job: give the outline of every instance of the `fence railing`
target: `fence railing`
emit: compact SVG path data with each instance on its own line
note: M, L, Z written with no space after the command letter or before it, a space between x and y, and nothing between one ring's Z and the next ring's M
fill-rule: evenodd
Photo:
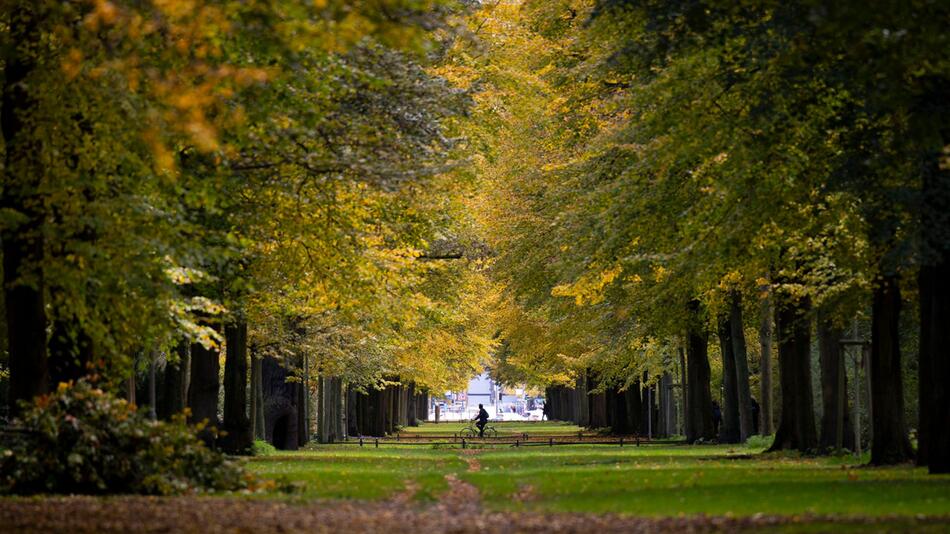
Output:
M684 443L678 440L658 439L647 439L641 436L634 435L624 436L585 436L581 437L560 435L535 435L526 437L518 436L502 436L491 438L477 438L450 436L436 438L431 436L422 437L417 439L398 439L394 437L383 438L375 437L354 437L335 443L337 445L344 445L379 448L380 445L389 446L434 446L467 448L472 447L489 447L493 448L502 447L516 448L546 446L550 447L568 445L609 445L621 447L662 444L667 445Z

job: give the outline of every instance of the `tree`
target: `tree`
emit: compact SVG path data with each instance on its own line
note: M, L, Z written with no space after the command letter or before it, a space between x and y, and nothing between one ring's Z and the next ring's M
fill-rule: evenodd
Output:
M845 368L845 355L840 342L844 337L844 331L835 321L834 317L829 315L827 310L820 310L817 319L817 332L820 362L822 410L819 445L826 450L836 447L840 433L842 447L854 451L854 434L851 430L851 418L847 404L847 378Z
M133 370L127 354L191 343L189 402L194 418L217 421L218 349L227 345L224 425L244 450L245 323L252 339L271 325L332 315L345 330L379 333L399 322L413 323L419 310L440 310L440 303L418 298L425 271L416 259L436 233L455 223L451 181L438 175L451 166L448 122L464 110L468 99L422 66L436 39L453 35L448 19L456 9L442 2L284 2L280 8L249 2L202 3L184 10L181 4L13 2L4 14L8 47L3 105L5 173L0 230L3 238L13 390L10 403L47 391L47 346L54 380L71 379L92 371L104 381L115 385ZM166 367L166 416L179 410L180 370L171 356ZM379 342L378 351L392 361L393 337ZM399 308L411 308L413 317L382 320Z
M718 439L723 443L738 443L742 442L740 427L739 390L737 383L737 370L735 348L732 337L732 330L729 316L724 316L719 318L718 336L720 341L723 374L722 379L722 387L723 391L721 408L722 418Z
M732 350L735 361L737 397L739 415L740 435L740 441L745 442L754 432L755 425L751 394L749 383L749 373L747 349L746 345L742 312L742 303L741 294L737 291L731 291L729 297L729 315L730 335L733 346Z
M810 304L807 297L797 297L786 292L780 292L775 295L776 323L781 394L781 418L771 450L794 449L802 451L810 451L817 447L818 442L812 398L810 359L810 323L807 315Z

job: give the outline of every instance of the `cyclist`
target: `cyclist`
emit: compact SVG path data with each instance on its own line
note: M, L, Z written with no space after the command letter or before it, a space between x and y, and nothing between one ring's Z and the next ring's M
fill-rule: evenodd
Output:
M489 416L488 412L484 408L482 404L479 404L479 411L477 416L472 420L476 422L476 426L479 430L479 437L482 438L484 437L484 429L488 422Z

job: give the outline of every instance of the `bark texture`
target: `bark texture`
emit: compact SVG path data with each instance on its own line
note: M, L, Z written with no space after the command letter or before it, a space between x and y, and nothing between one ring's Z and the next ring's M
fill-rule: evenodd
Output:
M719 439L720 443L737 443L741 442L738 400L738 388L736 382L736 365L730 323L728 317L721 317L718 323L718 331L723 365L722 372L722 422L720 426Z
M164 420L168 420L174 415L181 413L185 407L186 392L184 383L185 367L189 362L189 355L190 347L187 342L181 341L176 348L177 358L173 360L169 358L166 363L163 375L161 402L159 404L158 416Z
M250 419L247 414L248 400L248 366L247 323L241 320L225 328L226 348L224 383L224 402L223 429L225 433L219 441L220 448L230 454L248 454L252 453L253 437L253 430Z
M684 347L678 348L680 379L681 385L680 389L682 408L681 430L683 435L688 435L689 433L686 429L689 427L688 418L689 411L687 395L688 389L686 356Z
M933 280L932 290L928 299L931 309L929 315L930 345L930 356L926 364L930 375L924 380L928 383L926 405L927 405L926 458L930 473L935 474L943 474L950 473L950 261L945 258L935 266L932 272Z
M902 463L911 460L913 455L904 419L904 407L899 328L901 299L897 276L885 276L874 286L872 304L871 377L872 427L871 463L875 465L888 465Z
M587 378L586 372L579 375L576 380L575 391L575 409L576 417L575 422L578 426L585 427L589 426L590 420L589 399Z
M745 337L742 312L742 301L740 292L734 291L730 295L730 311L729 320L735 365L736 375L737 403L739 414L740 441L745 442L754 432L755 426L749 378L748 352Z
M700 310L700 305L698 301L693 301L688 305L691 316L687 336L687 378L688 386L687 441L692 443L700 439L711 440L716 438L716 434L712 414L712 398L710 390L710 369L708 357L708 335L699 316Z
M42 174L41 150L28 123L37 106L36 101L28 92L28 79L36 67L37 50L41 45L39 6L29 1L19 1L10 7L9 20L17 21L9 26L9 44L5 48L2 100L0 104L0 123L4 144L3 187L0 191L0 207L18 214L23 219L19 225L6 229L0 236L3 252L3 277L10 373L9 404L11 416L18 414L20 401L28 401L47 392L49 385L47 353L47 323L42 264L44 259L43 202L39 192Z
M838 432L842 434L842 446L849 450L854 450L854 435L847 400L847 380L846 373L842 376L844 369L844 355L840 342L844 335L843 330L834 324L831 317L826 313L819 313L817 329L821 375L822 419L821 418L820 447L827 450L835 448ZM843 412L843 419L839 421L839 395L844 395Z
M932 427L934 388L933 382L935 346L933 339L939 335L934 329L937 302L936 295L937 282L936 275L937 267L926 265L921 267L918 276L919 312L920 324L919 339L918 374L918 391L919 415L917 431L918 437L918 447L916 453L916 465L921 466L928 466L930 461L929 449L932 432Z
M251 386L250 417L254 438L262 440L265 439L263 403L261 373L261 357L257 355L255 350L251 350L251 375L250 382Z
M320 376L318 380L317 438L320 443L335 443L341 441L346 437L341 425L345 415L341 412L345 406L342 400L343 392L343 386L342 379L338 377L328 377Z
M772 363L772 319L773 315L771 298L767 296L762 300L761 305L759 333L760 351L759 369L760 383L759 395L760 415L759 429L761 435L770 435L773 431L773 412Z
M671 373L665 372L661 377L658 386L659 421L657 427L656 436L666 438L676 433L676 415L675 402L673 396L673 381Z
M190 381L188 393L188 405L190 409L189 422L194 423L206 421L209 427L217 427L219 423L217 414L218 408L219 380L219 354L217 350L209 349L198 343L193 343L191 349L191 362ZM206 441L211 442L211 434L206 432L203 437Z
M776 293L776 318L781 395L781 417L774 441L769 451L793 449L801 451L809 451L815 449L818 443L813 404L810 363L810 326L807 316L810 304L803 298L795 298L783 293Z
M279 449L284 450L296 450L299 446L300 425L298 419L300 383L286 380L292 375L277 359L269 357L261 358L261 376L264 418L265 425L264 429L265 439Z

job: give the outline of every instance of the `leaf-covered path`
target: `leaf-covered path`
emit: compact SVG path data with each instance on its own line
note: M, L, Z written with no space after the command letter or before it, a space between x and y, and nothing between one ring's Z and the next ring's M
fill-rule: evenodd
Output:
M573 533L666 532L740 532L775 528L780 531L810 522L809 531L839 530L846 523L863 531L897 532L902 531L943 532L950 527L950 518L921 520L908 519L826 520L814 517L760 516L741 518L716 517L642 518L584 514L492 513L478 511L476 507L416 506L397 503L371 503L355 501L292 503L231 498L79 497L0 500L0 532L58 532L84 533L167 532L236 533L308 532L467 533L481 532L502 533L533 533L550 532Z

